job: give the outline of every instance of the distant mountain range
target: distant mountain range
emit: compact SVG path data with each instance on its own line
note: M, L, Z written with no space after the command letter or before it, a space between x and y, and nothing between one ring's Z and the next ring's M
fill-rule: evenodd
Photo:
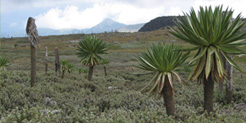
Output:
M96 33L107 32L114 31L118 29L126 26L126 25L115 21L111 19L108 19L108 18L102 21L102 22L91 28L87 30L85 30L85 33L92 33L90 32Z
M86 33L84 34L95 33L111 32L115 31L122 32L136 32L145 24L127 25L123 24L107 18L100 23L93 27L92 28L79 30L80 29L66 29L58 30L46 28L38 28L39 35L41 36L56 35L71 34ZM23 37L27 36L24 29L19 31L7 33L1 33L1 37Z

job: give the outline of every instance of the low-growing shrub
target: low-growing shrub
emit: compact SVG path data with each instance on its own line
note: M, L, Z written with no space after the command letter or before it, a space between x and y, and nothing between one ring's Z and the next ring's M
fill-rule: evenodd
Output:
M37 75L37 84L34 88L29 87L30 79L28 72L6 71L1 74L2 81L1 86L0 122L6 123L19 122L28 122L32 123L41 122L99 122L97 123L105 122L156 122L160 123L173 122L210 122L245 122L246 116L246 109L240 109L234 107L239 103L246 104L245 97L245 90L240 86L235 85L234 96L234 103L225 106L221 101L224 97L222 95L218 95L216 90L215 98L216 102L214 108L215 108L215 112L209 116L203 112L203 93L199 90L204 89L196 83L190 83L182 88L178 83L174 83L175 89L176 117L167 117L163 100L157 100L153 97L140 93L140 89L149 81L151 74L142 75L125 73L117 73L111 74L105 78L104 76L95 74L93 81L90 82L84 78L79 74L71 74L63 79L56 77L54 72L50 72L47 76L43 73Z

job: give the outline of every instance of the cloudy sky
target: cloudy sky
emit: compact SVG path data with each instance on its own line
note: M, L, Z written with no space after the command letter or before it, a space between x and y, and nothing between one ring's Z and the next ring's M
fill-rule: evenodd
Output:
M121 23L127 24L131 24L144 23L150 21L150 20L159 16L178 15L182 15L182 12L189 12L190 8L193 7L198 11L199 6L203 6L210 5L214 6L219 5L223 5L225 9L228 6L234 9L234 17L241 12L244 17L246 17L246 0L1 0L1 32L7 32L15 30L24 30L25 28L28 17L34 17L36 20L36 24L38 28L65 29L80 29L89 28L94 26L99 23L106 18L110 18Z

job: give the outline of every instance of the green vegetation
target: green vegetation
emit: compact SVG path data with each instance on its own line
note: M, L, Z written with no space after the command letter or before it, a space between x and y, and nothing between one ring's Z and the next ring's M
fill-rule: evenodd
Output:
M74 69L74 65L70 63L68 63L67 66L67 70L69 74L72 73L73 69Z
M0 69L1 71L6 69L6 65L7 66L9 62L7 58L3 57L0 57Z
M55 76L55 72L48 72L48 76L44 72L36 75L39 82L36 86L32 88L28 87L30 79L28 71L7 71L0 75L4 81L2 89L2 97L0 109L1 122L17 122L18 119L27 122L36 123L37 121L44 122L126 122L200 122L245 122L246 116L246 111L243 109L237 109L236 106L241 103L246 103L246 97L245 82L238 77L234 80L238 82L235 86L233 104L225 105L221 102L223 99L218 91L215 91L215 108L217 110L208 117L203 113L202 108L203 99L201 90L201 86L194 84L182 87L179 83L174 83L175 89L175 106L176 118L167 116L163 102L163 100L157 100L153 97L143 94L141 94L139 90L149 81L154 74L139 75L121 71L110 73L105 79L103 76L103 72L96 74L91 83L86 79L82 78L80 74L73 73L63 79ZM180 76L185 79L187 73L181 72Z
M80 63L81 62L84 65L89 66L88 80L91 81L93 73L93 69L96 65L100 64L100 60L103 59L98 55L105 54L106 54L107 49L107 45L101 39L94 36L87 36L89 37L85 37L79 42L79 46L77 48L78 52L77 54L81 59Z
M188 51L197 50L197 52L193 59L189 63L195 62L195 66L193 70L190 75L189 79L193 80L197 80L204 84L204 109L208 112L213 111L213 100L214 82L218 81L223 82L226 77L226 72L224 68L223 57L235 68L240 71L242 71L238 65L230 58L225 54L240 54L244 52L238 46L245 46L246 31L239 32L242 27L246 24L240 20L242 19L240 15L231 23L233 12L227 8L224 12L222 6L215 7L213 11L211 6L209 7L201 7L197 14L193 8L189 14L185 14L186 18L177 21L177 29L172 29L175 31L171 33L178 38L195 46Z
M190 66L186 64L181 65L185 69L174 69L178 73L180 78L183 78L184 86L180 86L178 78L174 75L172 82L175 89L175 116L168 116L165 109L164 100L159 100L147 94L139 92L154 77L156 73L149 73L144 70L134 67L140 63L135 57L144 57L140 54L145 51L153 44L156 46L161 43L170 46L170 44L178 45L182 45L183 48L188 49L194 47L190 43L182 41L168 33L170 30L167 28L150 32L128 33L105 33L89 35L81 34L54 36L48 36L40 37L42 46L37 50L37 79L38 83L33 87L29 87L31 78L30 75L30 43L27 38L5 38L1 39L1 55L9 60L10 65L6 66L7 71L0 71L1 104L0 107L0 122L5 123L22 122L26 123L47 122L84 122L91 123L114 122L125 123L146 122L169 123L167 122L194 123L198 123L202 122L209 123L217 123L224 122L229 123L240 122L246 122L246 90L245 75L238 71L234 71L234 79L233 98L232 103L227 104L224 97L225 93L218 90L218 84L214 85L214 111L209 113L203 111L203 87L198 84L184 81L187 80L190 72ZM89 82L83 74L88 72L87 66L81 66L80 58L77 57L78 50L76 50L79 44L72 41L79 41L86 36L95 36L103 40L108 46L108 54L100 54L100 57L110 60L110 65L107 65L107 77L104 76L104 66L99 64L93 74L93 79ZM54 63L55 59L54 48L59 47L60 59L69 61L73 65L75 69L81 68L82 74L72 71L72 74L67 74L63 79L56 76ZM246 68L245 57L234 56L234 60L242 69ZM45 56L45 49L46 45L50 49L48 52L48 60L49 70L46 75L44 70ZM18 48L13 51L13 44L18 44ZM189 55L195 56L197 52L193 51ZM186 61L190 61L194 58L190 57ZM246 47L241 45L244 52ZM146 88L147 91L152 88Z
M156 45L154 45L148 49L147 48L147 52L142 53L140 57L138 58L139 62L139 68L147 71L154 72L155 74L152 80L150 80L149 84L142 89L142 92L147 92L147 91L158 98L162 97L163 96L166 108L167 114L170 115L174 116L175 109L174 104L174 98L173 100L174 94L173 79L175 76L182 85L182 81L180 77L175 71L176 70L183 64L188 57L188 52L184 55L182 54L181 47L179 46L160 44ZM150 88L152 89L145 89L148 88L151 83L154 86Z
M60 62L61 64L62 74L61 78L64 78L65 74L65 73L67 70L68 61L66 60L61 60Z
M74 65L70 63L68 62L70 61L65 60L61 60L60 62L61 64L62 74L61 78L63 79L65 75L66 70L69 74L70 73L73 71L74 67Z

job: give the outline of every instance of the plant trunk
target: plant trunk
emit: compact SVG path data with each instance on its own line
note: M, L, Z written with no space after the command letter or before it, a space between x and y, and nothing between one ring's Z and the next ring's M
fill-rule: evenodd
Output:
M226 104L231 103L233 96L233 91L232 93L233 89L233 78L232 80L233 74L233 66L226 61L226 70L228 77L229 77L227 82L226 85L226 103L228 103ZM231 54L227 54L228 57L232 59L233 59L232 55ZM231 25L233 21L231 18L230 25Z
M37 58L36 48L31 44L30 48L31 46L31 87L34 87L36 83L36 56Z
M106 66L104 66L104 71L106 77L107 75L107 73Z
M219 90L222 94L224 87L224 85L223 80L222 82L218 82L219 84ZM220 52L220 55L222 59L224 66L223 64L225 71L226 69L226 59Z
M61 78L63 79L65 74L65 70L62 70L62 74Z
M225 70L226 68L226 72L228 76L228 80L226 84L226 102L227 104L231 103L233 96L233 91L232 93L233 89L233 77L232 79L233 75L233 66L231 65L226 61L225 65L226 64ZM229 54L228 57L230 57L232 60L232 55Z
M60 63L59 56L58 49L59 48L55 47L55 68L56 76L58 76L58 72L60 76Z
M45 73L47 76L48 70L48 63L46 61L45 68Z
M165 78L164 88L163 86L162 94L164 99L166 110L168 116L174 116L175 112L174 99L174 95L173 90L171 86L167 76Z
M91 81L93 73L93 67L95 66L89 66L88 79L90 81Z
M204 79L204 110L208 112L208 113L213 111L213 99L214 85L214 81L212 79L211 75L209 75L208 80Z
M223 82L218 82L219 84L219 91L222 92L223 92L224 87L223 86Z
M45 68L45 73L47 76L48 68L48 49L49 48L45 47L46 51L45 57L46 55Z

